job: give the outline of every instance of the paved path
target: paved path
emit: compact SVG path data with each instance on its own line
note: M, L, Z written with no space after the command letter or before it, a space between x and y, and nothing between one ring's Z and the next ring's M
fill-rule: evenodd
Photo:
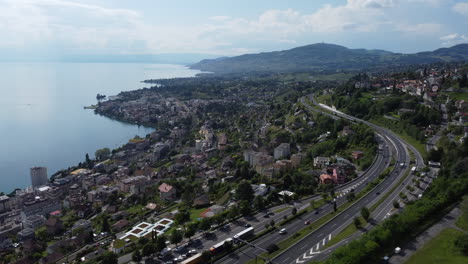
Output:
M461 229L456 226L455 222L462 212L458 207L456 207L446 215L437 223L426 230L415 239L407 244L401 247L402 251L397 255L391 257L388 263L393 264L398 264L407 262L410 257L419 249L421 248L427 243L438 235L443 230L447 228L452 228L460 231L468 235L468 232Z

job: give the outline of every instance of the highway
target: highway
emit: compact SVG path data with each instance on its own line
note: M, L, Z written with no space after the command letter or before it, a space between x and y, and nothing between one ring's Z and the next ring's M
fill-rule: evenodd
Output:
M330 237L339 233L347 226L351 224L354 217L360 215L360 209L364 206L369 207L376 203L379 199L379 194L385 193L398 183L398 179L404 176L405 172L409 167L410 162L409 155L406 148L408 147L415 155L416 165L420 167L424 165L421 154L414 148L407 144L392 132L388 130L362 120L346 115L327 106L321 105L323 107L333 112L338 116L351 120L361 122L372 127L377 131L381 133L395 144L397 149L396 158L396 166L393 172L376 188L348 210L346 215L342 214L328 223L324 226L275 258L273 263L306 263L312 260L324 260L336 246L326 251L326 254L321 254L320 247L325 245L327 241L323 238L315 233L329 233ZM375 209L371 215L374 224L386 218L393 211L393 200L399 200L399 193L406 190L406 186L412 182L411 180L414 175L410 175L401 185L397 187L383 203ZM351 239L338 244L339 246L352 240ZM339 228L333 229L336 224L340 224ZM368 224L367 229L373 226ZM312 97L310 99L317 104ZM405 166L399 166L402 162ZM304 105L308 106L303 99ZM429 181L424 183L429 185ZM308 250L300 250L306 248ZM400 204L404 205L401 201Z
M242 249L232 253L218 261L217 263L244 263L262 253L267 246L273 243L277 243L285 239L305 227L304 221L308 220L312 222L316 221L323 216L332 212L333 208L332 204L327 204L318 209L318 214L313 211L304 215L298 220L296 220L284 226L287 230L287 234L280 234L276 232L266 235L253 242L256 248L245 246ZM409 162L409 158L405 151L404 147L400 145L394 145L390 139L380 135L377 137L381 149L374 164L362 177L360 181L344 188L339 189L343 193L338 196L336 201L338 206L342 205L343 203L347 202L345 193L353 189L357 193L366 187L367 183L375 179L388 166L391 156L391 152L402 153L406 159L405 162ZM339 220L340 216L348 219L354 212L348 209L337 215L333 223L328 225L329 229L319 229L315 233L322 244L330 239L330 235L334 229L338 228L341 224ZM352 207L359 211L362 206L367 205L372 201L371 196L367 195L368 198L358 201L358 204ZM293 247L301 253L312 244L304 243ZM377 192L384 192L385 187L379 188L372 193L373 196ZM274 259L274 263L288 262L289 258L287 257L279 262ZM339 117L331 116L335 119ZM388 178L393 178L393 174ZM318 242L313 244L315 246Z

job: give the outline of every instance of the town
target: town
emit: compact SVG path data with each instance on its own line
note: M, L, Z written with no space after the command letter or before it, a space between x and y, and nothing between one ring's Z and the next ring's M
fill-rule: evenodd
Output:
M35 167L30 169L31 187L0 196L0 263L37 263L92 262L116 263L165 260L188 263L214 257L208 250L225 241L220 238L210 239L213 230L224 229L231 222L251 231L251 224L240 220L255 213L265 214L262 227L255 229L255 233L279 228L280 224L270 219L269 214L284 212L283 222L295 221L301 208L297 207L297 201L320 195L305 206L306 210L314 210L324 204L335 206L339 187L359 179L374 163L382 149L379 137L373 129L363 123L334 118L326 114L310 111L306 105L313 99L354 116L396 129L407 138L436 166L440 166L442 152L441 143L461 147L468 137L468 102L466 98L467 66L455 65L431 65L398 73L360 73L345 82L295 79L284 76L238 77L202 77L145 81L156 86L108 97L99 97L95 112L124 122L154 127L155 131L144 137L135 137L117 149L98 149L92 159L87 153L82 163L49 176L47 168ZM357 194L353 190L345 196L351 202ZM391 170L387 169L377 174L385 177ZM396 166L394 161L389 161L385 166ZM415 201L415 199L402 199L409 203ZM247 233L239 233L243 240ZM268 208L279 208L274 212Z

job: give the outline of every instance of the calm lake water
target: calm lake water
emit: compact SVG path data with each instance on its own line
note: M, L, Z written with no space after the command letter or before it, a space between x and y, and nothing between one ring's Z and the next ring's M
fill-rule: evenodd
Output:
M132 90L148 86L139 82L145 79L184 77L194 76L198 72L179 65L148 64L86 63L0 63L0 191L8 193L17 187L22 188L30 185L29 168L35 166L47 166L49 176L61 169L77 164L85 159L86 152L93 158L95 150L104 147L115 148L125 143L136 135L144 136L154 129L119 122L94 114L93 110L86 110L82 107L96 103L96 94L115 95L122 91Z

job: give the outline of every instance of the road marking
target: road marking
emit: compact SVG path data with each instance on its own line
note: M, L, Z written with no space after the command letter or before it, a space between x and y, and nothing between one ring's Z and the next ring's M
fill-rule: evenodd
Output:
M324 238L322 242L323 247L324 246L326 242L326 238Z
M331 238L331 234L330 232L328 239L330 242Z
M317 252L319 249L320 243L317 243L316 248Z
M336 226L337 224L336 223L331 226L332 228Z

